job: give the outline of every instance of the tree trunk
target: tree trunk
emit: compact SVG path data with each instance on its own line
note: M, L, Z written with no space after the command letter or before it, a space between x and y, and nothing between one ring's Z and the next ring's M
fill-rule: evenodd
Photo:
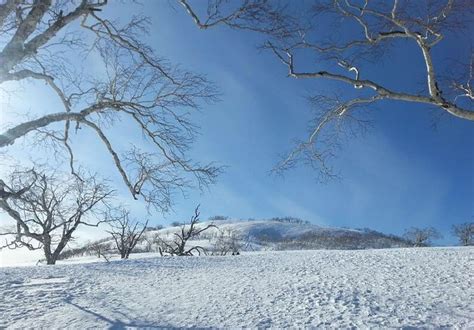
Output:
M51 253L50 248L47 248L45 244L44 248L44 252L47 263L47 265L55 265L57 258Z
M57 260L53 258L55 257L50 256L50 257L45 258L47 259L47 265L55 265L56 261Z
M127 253L127 251L125 247L124 246L123 250L119 251L121 252L121 259L128 259L129 255L129 253Z
M48 236L50 235L44 235L43 240L43 249L47 263L47 265L55 265L57 258L57 256L51 252L51 237Z

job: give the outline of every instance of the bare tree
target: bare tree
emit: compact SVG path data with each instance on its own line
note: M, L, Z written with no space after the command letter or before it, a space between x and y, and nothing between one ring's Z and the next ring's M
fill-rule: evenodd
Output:
M142 244L144 244L144 252L151 252L153 251L153 247L155 243L155 240L153 236L148 236L146 232L149 232L149 229L147 229L144 235L141 237L140 242Z
M189 248L186 247L187 242L191 239L198 237L201 233L211 228L218 228L212 223L202 227L198 225L200 220L199 219L200 214L198 205L195 210L194 213L189 222L189 224L184 223L180 226L179 231L173 234L174 238L170 241L164 238L158 237L159 250L162 255L165 254L180 256L192 256L196 251L199 255L202 253L206 253L206 249L201 246L195 245Z
M147 228L148 220L142 225L138 221L130 219L130 212L127 210L121 209L113 214L109 214L109 223L111 228L108 232L111 234L113 239L122 259L128 259L130 254L134 249Z
M48 266L54 264L63 250L72 239L75 232L79 226L98 226L102 221L96 219L102 213L102 206L106 206L113 193L106 184L100 182L93 176L82 175L82 180L75 177L60 177L56 175L49 175L33 170L26 171L16 170L11 174L9 183L5 185L7 191L18 191L25 187L29 187L23 193L12 198L0 198L0 208L8 214L16 223L12 228L0 230L0 235L8 237L3 247L14 248L25 247L31 250L43 249Z
M416 247L427 246L431 244L431 239L439 239L443 237L434 227L418 228L412 227L406 230L404 234L404 238L411 242Z
M464 246L467 246L474 245L474 223L472 222L470 223L466 223L455 225L453 225L452 229L453 233L458 239L460 244Z
M214 102L218 95L217 88L204 77L174 66L158 54L140 38L148 32L149 19L139 15L124 23L106 17L102 10L112 4L106 0L55 1L47 0L25 1L21 0L5 0L0 5L0 85L24 82L44 86L56 94L61 108L39 109L32 102L33 114L26 114L31 118L0 132L0 148L6 148L21 138L26 137L26 146L41 143L68 161L71 172L77 176L75 154L71 142L76 136L75 132L82 128L103 144L125 185L134 199L142 196L148 205L165 212L171 204L171 192L195 185L201 187L213 183L220 169L212 164L201 165L187 158L186 153L194 139L197 127L192 124L189 117L192 111L198 109L203 102ZM145 151L135 147L121 151L110 136L110 130L116 122L125 119L130 122L131 127L143 135L151 147ZM79 56L84 56L85 61L71 61ZM97 70L91 70L89 65L92 60Z
M219 234L213 243L213 254L218 255L224 256L230 253L230 254L235 255L239 255L241 250L243 246L242 241L242 237L233 230L229 229L224 230L220 230Z
M87 248L92 251L96 254L99 259L102 257L105 261L109 262L109 258L105 255L110 249L110 243L99 240L90 244Z
M315 168L323 178L327 179L336 175L331 166L330 161L345 138L363 133L371 125L367 115L376 105L399 101L423 105L439 110L439 114L446 114L474 122L473 100L474 57L469 30L473 23L474 9L470 0L402 1L317 0L309 3L298 3L296 13L292 13L288 7L278 7L279 2L260 0L249 0L238 2L210 1L207 13L198 13L187 0L179 0L201 30L221 24L231 28L257 31L267 37L263 48L270 50L286 68L289 77L297 79L320 79L337 82L335 96L322 92L309 96L309 100L316 113L310 124L309 135L297 143L275 168L276 171L285 170L300 162L306 162ZM420 58L413 57L410 61L424 63L424 84L418 89L407 90L404 80L398 86L374 77L375 66L385 59L395 47L404 44L411 44L418 48ZM454 59L445 59L434 56L437 48L444 47L445 39L454 39L471 55L459 59L462 54L453 54ZM312 58L312 68L303 63L303 58Z

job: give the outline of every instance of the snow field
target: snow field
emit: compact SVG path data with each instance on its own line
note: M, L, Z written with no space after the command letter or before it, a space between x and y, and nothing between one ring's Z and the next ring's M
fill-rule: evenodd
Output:
M311 251L253 252L238 256L206 257L147 258L124 261L32 267L0 268L0 327L15 328L33 327L78 328L96 327L101 328L154 327L336 327L474 327L474 248L414 248L406 249L344 251Z

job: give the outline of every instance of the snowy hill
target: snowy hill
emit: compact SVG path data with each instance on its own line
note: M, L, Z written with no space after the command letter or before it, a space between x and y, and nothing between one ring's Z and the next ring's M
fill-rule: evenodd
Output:
M222 222L222 224L218 224L220 229L234 231L247 238L251 241L257 244L279 250L308 249L355 249L380 248L405 247L409 245L406 241L396 236L386 235L382 233L373 231L342 228L323 227L311 224L299 224L265 220L258 221L238 221Z
M194 327L201 328L224 327L278 328L297 327L342 328L474 328L474 290L472 272L474 268L474 248L409 248L393 249L346 251L274 251L246 252L238 256L218 256L155 258L142 258L137 254L130 260L81 264L62 264L51 266L4 268L0 273L0 328L105 328L118 329L129 328Z
M215 250L215 242L221 233L231 234L235 237L241 250L246 251L277 250L337 249L343 250L352 249L394 248L411 246L408 242L399 237L369 230L360 230L340 228L323 227L306 223L294 223L272 220L222 220L218 221L210 221L199 223L196 227L201 228L213 223L217 228L211 228L188 242L189 247L199 245L211 252ZM174 235L180 227L169 227L164 229L147 231L140 243L136 247L135 252L158 252L156 237L167 240L173 239ZM99 243L113 251L113 243L111 239L104 239L100 241L88 244L82 248L66 251L62 257L67 258L94 254L93 246Z
M229 220L214 222L220 230L237 233L242 240L246 240L254 244L257 249L289 250L308 249L355 249L378 248L404 247L409 245L406 241L398 237L388 235L378 232L366 230L359 230L343 228L323 227L311 224L292 223L270 220L254 220L250 221ZM201 224L206 226L209 222Z

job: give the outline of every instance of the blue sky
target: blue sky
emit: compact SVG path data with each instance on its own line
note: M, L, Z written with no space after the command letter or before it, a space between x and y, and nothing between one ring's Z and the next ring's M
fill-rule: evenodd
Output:
M445 242L450 242L449 229L452 224L470 220L474 214L474 154L473 150L474 130L472 123L446 116L433 128L435 117L428 107L399 102L388 102L381 104L373 115L374 127L366 136L346 144L335 163L342 173L342 180L321 184L316 179L316 174L306 167L288 171L283 178L269 175L269 171L278 159L278 155L290 149L292 138L304 138L311 111L303 97L315 90L330 90L333 85L320 80L299 81L286 77L286 70L271 54L255 49L260 41L255 34L220 28L200 32L178 6L175 12L163 3L157 3L153 25L160 27L153 34L152 40L161 54L207 75L222 88L222 102L206 108L198 119L202 128L202 134L194 149L194 154L204 160L216 160L229 166L217 185L203 196L194 195L188 200L177 203L176 213L184 217L198 200L202 205L203 213L255 218L288 215L298 216L319 224L335 226L368 227L387 232L400 233L409 226L435 226L445 233ZM402 44L370 75L374 79L417 89L424 79L422 58L415 47ZM448 40L448 45L435 54L441 58L462 51Z
M436 130L432 126L435 117L429 108L414 104L395 102L381 103L372 115L374 127L366 136L347 142L340 151L334 165L341 173L343 179L323 184L319 183L314 172L310 168L299 167L289 171L283 177L270 175L270 170L279 159L279 155L290 149L292 139L305 137L311 113L304 96L316 91L332 92L339 85L319 80L296 80L286 77L286 70L270 53L257 50L260 38L251 32L233 31L221 26L201 32L179 6L170 7L167 1L151 1L137 8L152 16L152 31L147 40L159 54L188 69L205 74L219 86L222 95L219 103L203 107L194 119L201 128L201 134L191 151L191 157L202 162L215 161L227 166L217 183L204 192L190 191L187 197L176 196L174 211L166 215L154 214L150 217L155 225L188 218L196 204L200 203L203 217L219 214L239 218L267 218L275 216L297 216L317 224L332 226L367 227L389 233L402 234L405 228L412 226L433 226L441 230L446 238L439 243L455 243L449 232L451 224L469 221L474 215L474 148L474 123L446 116L438 124ZM371 74L371 78L396 86L418 89L424 78L421 54L413 47L401 43ZM84 136L80 143L74 143L84 162L104 171L112 165L111 161L91 146L95 143ZM113 176L125 199L138 217L145 216L143 204L132 201L116 177ZM448 39L445 46L436 51L435 59L464 52ZM42 92L36 102L47 108L59 104ZM126 18L131 10L112 6L106 14ZM122 132L113 139L125 144L136 139ZM310 67L318 63L306 61L303 65Z

